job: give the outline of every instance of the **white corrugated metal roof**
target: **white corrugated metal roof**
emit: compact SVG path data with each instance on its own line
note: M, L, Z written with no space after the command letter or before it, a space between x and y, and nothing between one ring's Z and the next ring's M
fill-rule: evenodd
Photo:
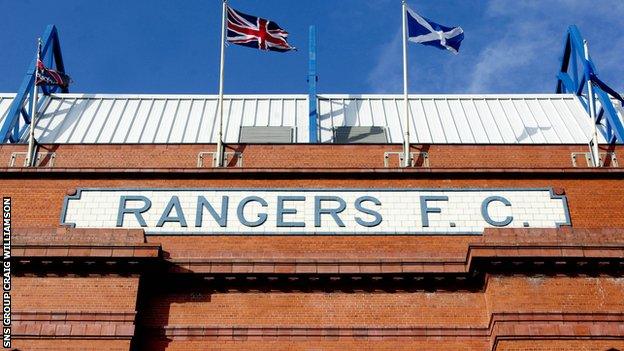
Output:
M572 144L587 143L592 132L590 119L580 103L574 95L548 94L534 94L530 95L410 95L411 141L415 143L501 144L532 143L543 144ZM365 95L361 96L333 95L320 97L321 140L331 139L331 128L338 125L367 125L388 126L389 140L394 143L401 143L404 125L404 103L401 95Z
M410 95L411 128L411 143L506 144L586 144L592 131L590 119L575 95L553 94L532 94L528 95ZM36 129L36 139L42 143L215 143L217 135L216 127L217 95L164 95L56 94L47 98ZM401 95L327 95L319 95L320 141L333 142L333 128L340 126L386 126L389 142L402 143L404 124L404 103ZM224 102L224 136L227 143L238 142L240 126L285 126L294 128L294 140L299 143L308 142L308 95L228 95ZM3 120L14 94L0 95L0 116Z

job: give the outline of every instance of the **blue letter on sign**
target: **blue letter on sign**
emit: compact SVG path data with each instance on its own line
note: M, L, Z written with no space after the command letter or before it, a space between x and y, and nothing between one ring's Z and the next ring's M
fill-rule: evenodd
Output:
M267 219L267 213L259 213L257 220L252 222L245 219L244 214L244 207L250 202L256 202L260 203L262 207L268 207L267 202L263 199L259 197L255 196L251 196L243 199L239 204L237 210L237 215L240 222L244 225L248 227L256 227L262 225Z
M297 214L297 210L294 208L284 208L284 201L305 201L305 196L278 196L277 203L277 216L276 223L277 227L305 227L305 222L284 222L284 214Z
M187 224L178 196L172 196L155 227L161 227L167 222L176 222L180 223L181 227L187 227ZM171 216L171 212L175 207L176 216Z
M448 196L420 196L420 205L422 221L422 227L429 227L429 222L428 213L441 213L441 209L437 207L428 207L427 201L448 201Z
M346 202L342 198L335 196L315 196L315 227L321 227L321 214L330 214L333 218L336 223L341 227L345 227L345 225L341 219L339 218L338 214L342 212L346 209ZM333 201L338 203L338 208L332 209L326 209L321 207L321 203L324 201Z
M204 196L199 196L197 202L196 214L195 227L201 227L203 220L203 209L207 208L214 220L218 223L220 227L226 227L227 225L228 204L229 200L229 196L223 196L222 199L221 214L219 215L214 208L208 201Z
M123 218L125 214L134 214L141 227L148 227L144 219L141 214L149 210L152 204L148 198L144 196L122 196L121 195L118 210L117 220L116 227L123 227ZM140 208L127 208L127 201L142 201L144 205Z
M364 220L359 217L355 217L355 221L360 225L366 227L374 227L378 225L382 222L382 217L380 213L374 210L369 209L362 206L362 202L372 202L374 205L381 206L381 202L377 198L370 196L363 196L356 199L355 204L355 208L362 213L370 215L375 219L369 222Z
M488 224L498 227L502 227L506 226L512 222L514 216L507 216L504 220L500 221L496 221L491 218L488 212L488 207L491 202L498 201L504 204L506 206L510 208L511 204L506 198L499 196L490 196L483 201L481 208L481 212L483 217Z

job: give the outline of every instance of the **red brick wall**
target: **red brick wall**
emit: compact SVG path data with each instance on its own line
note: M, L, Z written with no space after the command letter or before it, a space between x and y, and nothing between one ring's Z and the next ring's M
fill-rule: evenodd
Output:
M553 187L565 190L575 231L584 228L613 228L581 241L581 231L515 233L478 237L367 236L329 237L147 237L148 242L161 245L169 266L157 266L143 278L150 283L139 290L139 278L94 272L80 277L55 277L37 272L14 279L15 346L23 350L98 349L129 350L132 337L137 350L334 350L357 349L384 350L527 350L606 350L610 347L624 349L624 281L619 271L571 274L558 272L535 276L525 272L487 273L484 285L472 290L462 288L407 291L341 291L296 291L266 288L259 291L213 291L210 278L213 265L219 274L243 280L254 266L210 263L209 268L191 268L192 262L203 261L324 261L345 259L381 262L368 274L385 277L400 271L400 266L385 270L382 260L419 261L432 279L444 279L459 272L466 280L474 279L466 262L470 254L488 251L480 256L488 261L522 259L599 259L618 262L623 261L624 195L622 171L576 174L569 168L571 151L586 151L584 146L431 146L428 150L432 167L464 169L456 171L431 169L431 173L369 172L365 168L383 166L383 152L401 146L308 146L249 145L243 149L245 167L293 168L295 155L302 160L298 167L323 168L361 168L352 172L321 173L296 171L275 174L194 172L198 151L212 151L213 145L133 146L63 146L56 148L55 167L95 167L103 173L6 172L1 175L0 193L13 197L14 227L58 227L63 196L77 187L182 187L405 188L468 188ZM176 173L106 173L105 167L150 168L168 167L187 168ZM346 279L359 270L335 264L300 273L315 276L325 272ZM550 173L512 173L511 168L551 167ZM25 146L0 146L0 162L8 162L10 153ZM508 249L475 247L495 239ZM177 284L182 277L201 280L202 284ZM504 169L473 171L473 167L499 167ZM135 335L134 315L138 308L138 327ZM554 340L535 339L537 335ZM592 255L586 251L598 247Z
M449 292L433 294L421 293L365 293L361 292L345 293L337 292L329 294L325 293L279 292L238 292L205 294L201 297L193 299L190 295L191 290L180 293L167 292L152 297L145 312L146 325L157 326L164 322L169 326L186 325L220 326L230 328L237 326L251 328L291 328L295 327L314 328L352 328L358 326L373 328L414 327L447 328L477 326L486 326L489 320L484 293L457 293Z
M213 152L217 147L211 144L201 145L196 144L180 145L45 145L38 152L53 152L57 155L54 160L54 168L88 168L197 168L199 152ZM411 151L416 153L423 151L428 152L431 168L445 167L458 168L559 168L572 167L571 152L588 152L588 147L584 145L413 145ZM401 145L340 145L326 144L308 145L304 144L294 145L229 145L226 151L237 151L243 153L243 167L254 168L384 168L384 153L389 151L398 152L402 151ZM27 145L0 145L0 167L8 166L12 152L26 152ZM602 152L615 150L618 154L624 151L624 147L620 146L611 147L601 146ZM398 167L398 158L394 155L388 160L393 167ZM207 168L211 166L210 156L205 156L204 164ZM16 165L23 165L23 155L16 158ZM586 166L586 162L579 159L579 165ZM44 164L49 165L51 160L45 159Z
M134 331L138 282L138 277L124 277L92 274L86 277L18 276L13 277L12 302L12 319L13 347L23 351L28 350L128 350ZM109 339L106 341L100 341L96 339Z
M390 340L359 340L354 338L347 340L310 337L304 337L297 340L277 340L269 338L265 339L240 340L236 341L215 337L205 341L197 341L189 340L176 342L156 341L149 342L144 350L191 351L201 350L210 351L237 351L241 350L270 351L280 350L289 351L333 351L356 350L379 351L407 351L420 350L443 351L479 351L486 350L487 343L479 340L468 340L464 338L457 338L453 340L428 340L415 342L405 338L394 338Z
M114 351L126 351L130 349L130 340L96 340L92 339L86 340L50 339L39 339L37 340L20 340L14 345L21 351L82 351L91 350Z
M517 339L530 350L529 345L540 345L541 341L526 342L526 338L587 339L579 344L591 349L597 345L605 346L604 350L620 345L624 332L622 325L624 314L624 282L622 278L490 276L483 291L349 292L340 291L326 292L207 292L207 287L197 287L183 291L178 287L173 290L161 287L146 297L142 326L153 333L144 343L153 349L180 350L223 348L228 349L245 349L253 347L263 350L272 347L291 350L355 349L366 342L372 350L406 349L463 350L484 350L513 348ZM166 342L163 337L156 337L156 330L166 334ZM596 341L613 337L615 341ZM559 345L574 345L563 340ZM500 345L501 340L515 340Z
M488 309L491 313L507 312L520 313L539 313L550 312L575 313L624 313L624 279L595 278L553 277L540 276L530 277L506 277L496 276L489 279L486 290Z
M47 277L44 281L38 277L25 277L15 277L15 288L12 292L16 299L13 305L14 311L69 312L134 312L136 305L136 294L138 286L138 278L114 277L107 276L95 277Z
M580 351L597 351L620 350L624 350L624 341L620 340L602 340L592 341L570 340L542 340L536 341L526 340L514 341L501 341L497 349L501 351L524 351L528 350L535 351L567 351L571 350Z

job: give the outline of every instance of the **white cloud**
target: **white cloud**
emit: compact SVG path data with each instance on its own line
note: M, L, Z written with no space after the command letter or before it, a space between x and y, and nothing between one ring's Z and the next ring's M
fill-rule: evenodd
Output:
M624 2L606 0L593 2L582 0L522 1L513 2L496 0L490 0L485 12L486 19L484 23L491 21L502 25L496 30L503 35L492 36L493 40L482 47L473 68L468 88L469 92L502 92L528 88L532 91L548 91L554 85L563 43L562 39L568 24L577 23L586 38L596 38L595 42L591 46L592 57L603 66L598 69L609 77L623 76L624 71L621 67L621 59L622 46L614 46L614 41L624 44L624 40L608 31L609 26L614 33L621 33L622 25L619 18L624 10ZM619 78L613 85L617 87L621 86Z
M585 38L589 40L592 57L597 66L601 78L616 89L624 90L624 37L620 35L624 30L624 23L621 19L624 8L624 0L604 0L598 1L576 0L522 1L486 0L480 8L476 6L464 15L468 20L463 23L466 36L460 55L451 58L424 49L418 52L426 56L428 61L410 59L410 75L411 91L454 93L510 93L554 92L556 77L559 68L564 34L570 24L577 24ZM397 93L402 92L401 32L398 27L392 40L372 48L371 52L376 52L375 64L367 77L367 82L371 90L378 93Z
M508 26L505 30L499 32L504 34L496 37L496 39L481 49L470 75L471 80L467 89L471 92L485 92L497 89L513 89L513 86L530 77L525 74L519 75L514 73L525 71L529 74L532 66L536 64L543 65L540 59L557 40L544 34L547 30L548 25L539 19L528 22L517 23ZM551 65L553 69L557 66L552 61Z
M402 63L402 34L400 28L394 35L392 40L375 49L374 51L380 52L375 66L369 74L367 78L367 82L372 89L374 93L380 93L397 92L402 91L402 74L403 70Z

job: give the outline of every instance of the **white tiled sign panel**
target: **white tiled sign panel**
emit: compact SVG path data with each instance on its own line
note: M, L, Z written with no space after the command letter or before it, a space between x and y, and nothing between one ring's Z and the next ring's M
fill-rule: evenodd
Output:
M258 235L328 235L354 234L373 235L411 234L481 234L486 227L523 228L551 228L570 223L566 196L555 196L550 189L308 189L302 190L280 189L79 189L76 195L66 197L60 222L80 228L143 228L147 234Z

